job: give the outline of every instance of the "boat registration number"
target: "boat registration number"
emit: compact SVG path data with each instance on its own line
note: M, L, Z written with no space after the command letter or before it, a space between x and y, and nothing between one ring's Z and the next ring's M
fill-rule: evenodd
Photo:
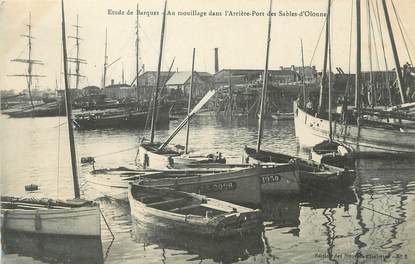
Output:
M282 179L281 178L279 175L268 175L266 176L262 176L261 179L261 183L264 184L278 182Z
M235 182L226 182L222 183L218 183L206 185L202 185L199 187L199 191L202 193L207 192L219 192L230 191L235 190L237 185L236 184Z

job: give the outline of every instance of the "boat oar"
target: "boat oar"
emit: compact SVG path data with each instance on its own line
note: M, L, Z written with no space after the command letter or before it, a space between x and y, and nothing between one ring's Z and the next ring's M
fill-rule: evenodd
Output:
M193 109L187 116L178 126L169 137L158 149L159 150L163 150L177 134L187 123L190 118L192 118L209 100L215 93L215 90L210 90L201 100Z

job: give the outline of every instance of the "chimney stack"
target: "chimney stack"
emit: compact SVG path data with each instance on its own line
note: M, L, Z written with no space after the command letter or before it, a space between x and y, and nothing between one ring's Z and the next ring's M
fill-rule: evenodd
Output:
M218 48L215 48L214 50L215 56L214 54L215 58L214 56L215 62L215 73L219 72L219 63L218 59L219 61L218 54Z

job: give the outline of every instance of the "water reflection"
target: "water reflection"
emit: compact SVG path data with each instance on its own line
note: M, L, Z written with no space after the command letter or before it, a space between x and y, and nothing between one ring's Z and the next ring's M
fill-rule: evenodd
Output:
M298 227L300 223L300 208L299 201L298 197L264 195L261 199L261 208L265 227L272 227L276 228L289 227Z
M194 263L215 261L249 263L282 263L287 262L305 263L338 262L355 263L391 262L414 263L415 252L410 241L415 241L415 164L414 160L388 159L383 160L357 160L357 177L353 188L318 190L295 197L264 197L261 206L266 226L265 231L261 236L244 242L236 240L217 246L183 237L178 244L171 240L176 237L159 238L157 233L150 239L137 240L134 232L128 203L115 202L106 198L97 199L115 237L114 242L104 223L102 223L102 246L106 263L163 263ZM58 132L54 127L61 123L57 118L48 118L13 120L0 117L2 124L2 153L1 190L2 194L25 195L24 186L29 183L40 183L40 191L29 195L64 198L73 195L69 153L62 151L69 148L63 126L61 130L60 163L57 158ZM255 145L257 134L257 122L249 123L245 120L224 123L211 116L200 116L191 121L190 149L208 153L220 151L232 162L240 162L243 145ZM85 156L97 156L97 167L133 167L138 143L141 137L148 135L148 131L139 130L108 130L76 131L78 158ZM266 122L262 148L307 157L307 152L298 153L293 122ZM34 241L22 244L38 253L28 257L31 264L35 259L44 262L52 262L46 257L41 256L47 247L36 248L42 242ZM19 264L25 261L24 254L11 251L11 246L2 257L14 257ZM169 130L156 131L157 141L166 138L179 121L170 123ZM103 194L94 192L86 185L82 185L85 197L93 199ZM184 145L185 132L181 131L172 143ZM87 167L80 167L81 183L87 176L91 169ZM316 252L328 257L315 258ZM362 258L370 254L377 259ZM2 239L10 239L7 235L2 234ZM111 244L107 259L105 253ZM226 252L222 249L227 249L236 253ZM182 241L196 241L186 244ZM47 253L55 259L54 253ZM60 177L57 182L57 172Z
M29 257L35 260L39 260L48 263L83 263L87 264L92 263L104 263L101 240L98 238L72 237L42 235L14 232L7 231L9 232L2 232L1 241L3 251L6 255L15 254L20 256ZM7 257L1 262L7 263ZM29 259L27 263L31 262Z
M262 238L262 232L258 232L247 235L222 239L212 239L208 237L200 236L193 236L188 234L180 233L169 230L160 230L160 228L154 229L152 226L146 225L134 219L132 228L133 232L133 240L137 243L143 244L147 246L151 245L155 245L164 252L168 250L185 251L181 254L188 256L184 257L189 261L201 261L207 259L211 259L216 262L221 263L231 263L248 259L251 256L253 256L264 253L264 244ZM163 254L164 262L169 262L168 256Z

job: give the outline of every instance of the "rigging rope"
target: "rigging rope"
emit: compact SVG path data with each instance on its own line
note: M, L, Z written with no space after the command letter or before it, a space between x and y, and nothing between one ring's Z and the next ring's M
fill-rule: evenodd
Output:
M393 6L394 13L396 17L401 34L403 39L407 54L409 59L411 63L412 66L413 64L412 59L409 51L405 36L402 29L401 24L401 20L398 14L393 1L391 0L392 8Z
M389 77L389 70L386 56L384 40L382 27L380 18L380 14L379 10L378 1L375 1L376 5L376 14L377 20L376 20L381 40L383 54L385 66L386 73L385 74L385 78L386 86L388 93L389 101L389 105L392 105L392 93L391 88L389 82L390 82Z

